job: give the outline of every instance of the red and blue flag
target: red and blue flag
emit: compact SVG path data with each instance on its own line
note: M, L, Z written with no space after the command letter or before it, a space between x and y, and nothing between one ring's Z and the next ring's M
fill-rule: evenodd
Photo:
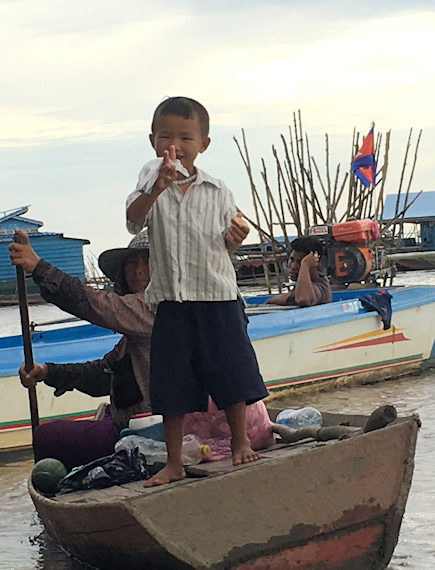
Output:
M358 152L353 159L351 165L351 169L354 175L361 181L364 186L368 186L370 185L375 186L376 180L376 165L374 149L374 126L372 126L367 136L363 138L363 142Z

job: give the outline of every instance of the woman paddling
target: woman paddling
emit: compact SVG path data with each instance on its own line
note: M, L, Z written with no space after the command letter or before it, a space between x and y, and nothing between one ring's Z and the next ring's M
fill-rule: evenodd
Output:
M16 230L22 242L9 245L11 264L20 266L31 274L45 300L82 319L115 331L123 335L114 348L100 359L88 362L63 364L51 363L36 363L30 372L26 374L23 362L19 371L22 384L27 388L41 381L55 389L55 395L59 396L75 389L95 397L110 395L110 405L106 408L103 420L57 420L39 425L34 432L33 441L35 461L49 456L61 460L68 470L73 467L113 453L114 444L119 438L119 431L127 426L131 415L150 411L148 379L150 336L154 317L145 304L143 292L149 281L149 268L148 264L149 248L146 233L139 234L129 243L128 247L108 250L101 254L98 261L100 269L115 283L114 291L99 290L86 285L77 278L71 277L38 256L31 246L26 231Z

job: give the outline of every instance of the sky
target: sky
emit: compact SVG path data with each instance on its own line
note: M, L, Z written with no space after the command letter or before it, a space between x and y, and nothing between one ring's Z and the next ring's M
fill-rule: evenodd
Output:
M267 1L148 0L37 0L0 0L0 168L0 212L30 204L27 217L44 222L42 230L60 232L69 237L89 239L84 256L97 255L107 248L126 246L132 237L125 228L125 198L135 187L140 167L155 156L148 140L152 112L166 96L185 95L199 100L210 111L212 144L197 160L198 167L225 181L234 193L237 205L252 217L250 184L233 138L241 139L241 128L245 131L254 174L260 186L261 157L273 169L272 145L279 145L281 133L286 133L296 111L301 111L304 129L310 138L311 153L319 164L324 161L324 133L328 133L332 162L348 169L353 130L365 135L374 120L376 132L391 131L390 162L386 193L396 193L408 135L412 127L414 142L419 129L423 130L411 191L435 189L435 113L433 99L435 91L435 6L432 0L367 0L362 4L341 0ZM251 241L257 241L256 231L251 230Z

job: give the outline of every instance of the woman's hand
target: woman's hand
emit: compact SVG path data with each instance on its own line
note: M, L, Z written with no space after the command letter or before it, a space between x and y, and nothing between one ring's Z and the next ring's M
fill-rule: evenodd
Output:
M22 385L27 388L34 387L37 382L45 380L48 371L46 363L40 364L35 362L31 371L27 372L26 373L24 361L19 368L19 374Z
M21 266L26 272L32 272L36 266L40 259L40 258L36 253L31 246L27 232L16 228L15 235L19 237L19 242L14 242L8 246L10 256L11 264L16 266L17 265Z

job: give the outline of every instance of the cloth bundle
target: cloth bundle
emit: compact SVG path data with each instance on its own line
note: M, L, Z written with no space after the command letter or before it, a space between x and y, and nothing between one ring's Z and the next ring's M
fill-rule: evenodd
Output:
M383 322L383 329L386 330L391 327L392 310L391 305L391 301L392 297L390 293L384 289L379 289L373 294L360 295L358 298L363 306L367 311L376 311L380 315Z
M189 433L194 434L199 438L202 443L209 445L211 452L206 456L205 461L213 461L223 459L231 456L231 436L229 426L226 419L225 412L217 409L213 401L209 399L209 408L207 412L197 412L186 414L185 418L184 431L185 434ZM275 440L272 430L273 425L270 419L264 402L260 400L246 407L246 416L248 437L254 450L264 449L274 444Z

